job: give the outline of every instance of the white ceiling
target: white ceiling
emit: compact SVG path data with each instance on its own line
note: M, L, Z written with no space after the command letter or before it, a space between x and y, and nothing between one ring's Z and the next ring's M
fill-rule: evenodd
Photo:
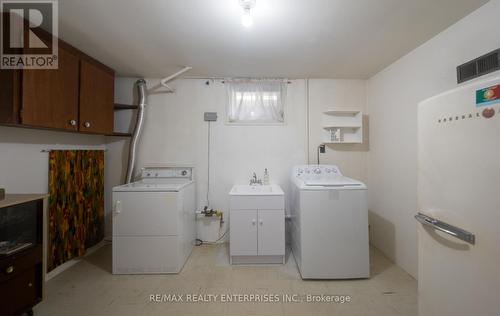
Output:
M59 35L66 41L115 69L118 75L162 77L176 71L185 64L194 67L187 76L239 76L305 78L368 78L477 8L488 0L258 0L253 11L254 25L248 30L241 25L241 8L236 0L59 0Z

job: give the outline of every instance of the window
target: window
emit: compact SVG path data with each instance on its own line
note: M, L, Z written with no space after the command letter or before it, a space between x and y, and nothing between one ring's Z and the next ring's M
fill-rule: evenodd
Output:
M228 99L227 106L227 121L231 124L284 124L284 107L286 92L286 83L281 80L233 80L227 82L227 95Z

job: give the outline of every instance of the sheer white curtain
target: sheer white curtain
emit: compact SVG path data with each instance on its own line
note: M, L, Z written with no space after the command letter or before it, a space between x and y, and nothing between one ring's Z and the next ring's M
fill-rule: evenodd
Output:
M284 123L284 108L286 92L286 83L282 80L232 80L226 81L227 97L227 117L229 123Z

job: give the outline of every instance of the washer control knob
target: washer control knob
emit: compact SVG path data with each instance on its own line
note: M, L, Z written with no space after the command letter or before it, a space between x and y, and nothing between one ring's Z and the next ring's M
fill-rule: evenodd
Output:
M186 176L187 174L187 170L183 170L181 173L182 176Z
M315 174L320 174L321 173L321 169L319 168L315 168L314 171Z

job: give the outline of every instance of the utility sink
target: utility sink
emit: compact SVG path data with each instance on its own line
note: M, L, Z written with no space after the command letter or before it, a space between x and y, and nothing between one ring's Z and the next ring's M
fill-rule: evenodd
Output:
M284 193L280 186L275 184L270 185L234 185L229 193L230 199L230 209L284 209Z
M280 186L275 184L271 185L234 185L231 190L229 194L232 195L284 195L284 193Z

